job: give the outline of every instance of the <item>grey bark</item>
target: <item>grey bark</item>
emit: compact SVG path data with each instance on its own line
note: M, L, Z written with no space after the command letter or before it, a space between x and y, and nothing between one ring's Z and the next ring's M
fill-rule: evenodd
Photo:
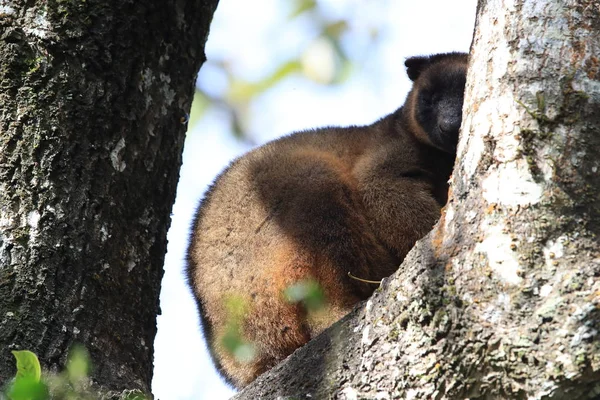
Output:
M323 399L600 399L600 200L600 59L600 4L596 1L570 0L480 0L467 85L462 134L448 204L434 230L416 245L395 275L386 281L369 301L237 395L236 399L308 398Z
M93 364L92 380L102 387L109 390L139 389L149 393L152 373L153 342L156 330L155 317L159 310L158 298L169 223L196 74L204 58L204 46L217 0L191 1L170 0L124 1L40 1L8 0L0 5L0 383L14 377L15 365L10 349L26 349L37 353L46 371L62 370L70 345L80 342L89 350Z

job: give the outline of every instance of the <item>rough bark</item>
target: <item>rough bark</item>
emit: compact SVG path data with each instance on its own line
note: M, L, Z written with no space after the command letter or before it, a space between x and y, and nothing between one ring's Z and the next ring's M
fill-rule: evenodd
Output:
M172 0L122 1L37 1L11 0L0 3L0 16L0 383L15 375L15 363L10 349L27 349L37 353L45 370L61 370L71 344L80 342L89 350L93 364L92 379L105 389L141 389L149 394L152 371L153 342L156 330L155 317L159 310L158 297L171 208L174 198L187 122L197 70L204 59L204 45L217 0L191 1Z
M237 399L305 398L374 399L600 399L600 245L597 237L600 232L600 111L600 7L597 1L569 0L481 0L479 6L464 108L463 131L453 178L450 200L434 230L416 245L400 268L368 302L237 395Z

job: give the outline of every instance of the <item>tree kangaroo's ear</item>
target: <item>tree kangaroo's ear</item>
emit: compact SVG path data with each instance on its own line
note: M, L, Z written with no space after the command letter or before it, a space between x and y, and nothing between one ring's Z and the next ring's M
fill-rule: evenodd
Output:
M430 64L430 56L416 56L409 58L405 61L406 72L408 76L411 81L415 81L420 75L423 70L427 68Z

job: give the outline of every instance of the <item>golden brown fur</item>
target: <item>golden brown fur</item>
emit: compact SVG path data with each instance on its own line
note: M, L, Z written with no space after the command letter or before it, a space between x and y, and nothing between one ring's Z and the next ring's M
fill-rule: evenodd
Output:
M356 303L369 297L377 286L349 278L348 273L364 279L379 280L394 272L414 243L432 228L447 198L447 184L454 160L455 138L440 137L435 127L442 127L441 135L457 135L456 120L435 122L432 129L423 129L430 114L458 116L460 126L460 108L466 70L467 56L462 53L407 59L408 74L415 82L404 107L371 125L362 127L328 128L296 133L269 143L236 160L216 179L199 208L192 232L188 256L188 276L198 304L204 330L213 359L224 377L237 387L243 387L348 312ZM228 296L240 297L247 308L240 327L243 339L256 346L256 355L251 362L240 362L223 346L222 339L231 320L226 304ZM298 282L309 278L318 281L326 296L328 308L317 316L309 315L302 306L288 302L282 294L285 289ZM431 100L419 94L436 89L435 85L447 85L441 96L457 98L430 108Z

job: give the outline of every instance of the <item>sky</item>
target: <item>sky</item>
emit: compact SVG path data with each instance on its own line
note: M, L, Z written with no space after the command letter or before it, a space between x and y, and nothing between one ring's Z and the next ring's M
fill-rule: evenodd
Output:
M368 124L392 112L402 104L410 86L403 63L410 56L452 51L469 51L475 18L476 0L319 0L327 17L341 16L349 19L351 30L343 39L344 47L354 62L354 69L344 84L325 87L303 77L291 76L253 102L248 112L247 136L258 145L282 135L303 129L332 125ZM229 162L250 149L249 145L234 138L226 114L217 107L209 107L201 119L188 131L176 199L173 211L160 300L162 312L157 321L158 329L155 345L153 392L157 400L218 400L230 398L236 392L226 385L217 373L207 353L194 300L185 280L184 261L191 222L198 203L207 187ZM291 21L287 18L292 0L220 0L212 25L206 48L207 60L226 60L236 75L249 80L259 80L283 62L297 55L298 49L311 47L309 64L318 71L327 71L331 64L325 47L315 40L315 24L307 14ZM219 94L225 88L224 79L214 68L201 68L197 83L209 93ZM373 27L377 27L381 38L374 44L367 39Z

